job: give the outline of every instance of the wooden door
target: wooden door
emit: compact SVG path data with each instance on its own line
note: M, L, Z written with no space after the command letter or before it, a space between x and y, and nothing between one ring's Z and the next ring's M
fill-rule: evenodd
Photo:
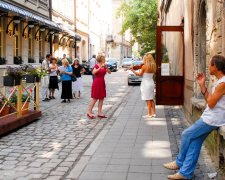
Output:
M156 77L156 105L183 105L184 99L184 47L183 30L183 26L157 26L157 38L156 61L157 66Z

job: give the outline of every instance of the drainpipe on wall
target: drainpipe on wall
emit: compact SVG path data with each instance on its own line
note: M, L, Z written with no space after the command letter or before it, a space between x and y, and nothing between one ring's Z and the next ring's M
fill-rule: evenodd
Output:
M76 1L76 0L74 0L74 27L75 29L74 29L76 33L77 28L76 30ZM75 39L75 58L77 58L77 47L76 36Z
M49 18L52 22L52 0L49 0ZM50 49L50 53L51 55L53 51L52 50L53 47L51 46L53 46L52 41L52 36L50 33L50 43L49 41Z

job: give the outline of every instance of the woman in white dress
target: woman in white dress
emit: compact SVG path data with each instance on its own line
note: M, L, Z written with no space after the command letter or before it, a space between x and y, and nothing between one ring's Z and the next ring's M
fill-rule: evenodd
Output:
M141 68L139 72L136 72L133 67L131 67L131 71L138 76L143 76L140 88L142 100L145 100L147 104L148 113L147 116L152 117L156 117L155 105L154 100L154 94L155 84L153 80L153 75L155 74L156 70L156 65L155 61L153 57L150 53L147 53L143 58L143 65Z

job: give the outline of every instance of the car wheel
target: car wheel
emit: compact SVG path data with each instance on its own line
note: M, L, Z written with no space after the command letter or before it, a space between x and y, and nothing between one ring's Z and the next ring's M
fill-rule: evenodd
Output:
M131 86L131 83L128 82L128 86Z

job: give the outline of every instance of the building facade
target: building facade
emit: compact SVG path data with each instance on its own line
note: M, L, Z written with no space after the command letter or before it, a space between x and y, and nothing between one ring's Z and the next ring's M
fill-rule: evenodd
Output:
M117 10L119 7L121 3L121 0L112 0L112 25L113 23L112 29L112 33L108 35L107 42L108 42L107 47L108 50L106 51L108 52L107 56L110 57L116 58L121 61L124 57L132 57L132 47L130 43L132 39L130 32L128 31L123 35L120 34L121 28L122 30L123 17L121 17L117 18L116 15Z
M62 30L59 34L56 34L59 36L54 37L53 42L53 54L55 57L59 59L63 57L63 53L67 55L65 56L71 60L74 59L77 54L76 50L76 46L77 42L81 40L81 37L77 34L75 32L76 23L75 19L76 15L75 13L76 5L76 1L74 0L52 0L52 20L60 26ZM56 33L52 34L55 35L55 34Z
M89 57L89 19L90 5L89 0L87 1L80 0L76 0L76 30L80 35L82 40L79 42L78 42L76 47L77 51L77 56L80 61L87 61Z
M194 122L199 116L205 108L205 101L196 82L195 76L200 72L206 73L207 79L207 85L210 89L215 79L209 73L208 67L211 57L217 54L225 55L225 0L160 0L158 2L159 20L158 25L169 26L177 26L184 25L184 45L185 55L184 61L185 65L184 72L185 81L184 90L184 109L187 117L190 122ZM206 144L210 153L218 165L222 158L224 158L225 153L222 147L223 142L220 141L220 137L215 131L208 139ZM180 48L179 44L168 38L169 43L173 46L174 50L178 52Z
M55 31L59 29L58 25L51 21L49 15L49 7L50 5L48 0L22 0L24 1L17 0L13 0L9 1L0 1L0 12L1 16L0 19L0 52L1 64L10 64L33 63L37 63L44 58L46 54L50 52L50 46L48 41L45 41L45 37L49 35L48 34L49 29Z
M89 10L89 59L93 54L97 54L103 52L105 53L106 49L106 38L108 33L110 32L111 28L112 25L109 17L111 17L112 7L112 0L89 0L90 9Z

